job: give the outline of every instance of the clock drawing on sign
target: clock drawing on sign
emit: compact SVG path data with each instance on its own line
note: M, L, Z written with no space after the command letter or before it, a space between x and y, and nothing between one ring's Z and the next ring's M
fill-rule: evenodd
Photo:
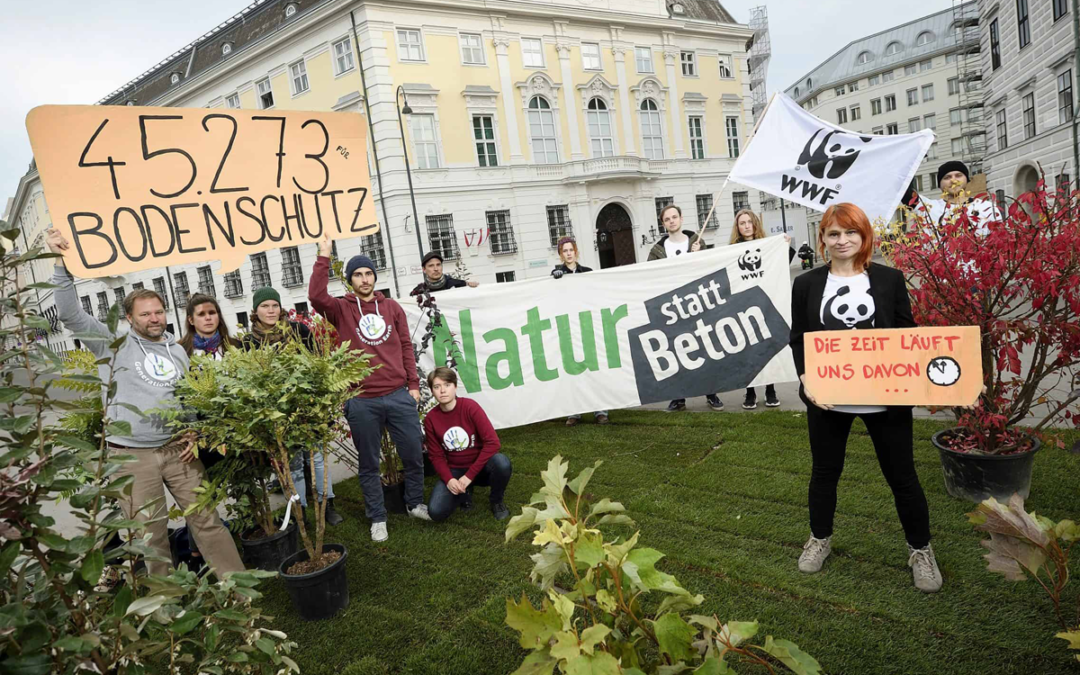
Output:
M942 356L933 359L928 363L927 370L927 377L933 384L945 387L953 385L960 379L960 367L958 362L954 358Z

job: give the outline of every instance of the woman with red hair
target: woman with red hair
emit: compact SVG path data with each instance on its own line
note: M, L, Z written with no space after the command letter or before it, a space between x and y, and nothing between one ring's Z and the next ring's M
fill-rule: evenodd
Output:
M843 468L847 442L855 417L862 418L873 443L880 467L891 490L908 545L908 565L912 567L915 586L924 593L937 592L943 583L930 543L929 509L913 463L913 413L910 406L819 405L805 383L804 334L811 331L915 327L904 277L898 270L871 262L874 234L866 214L856 205L842 202L827 209L819 227L819 251L829 251L831 262L796 278L792 291L792 318L790 344L801 383L800 396L806 404L812 468L809 490L810 536L799 559L799 569L807 574L819 571L830 553L838 484Z

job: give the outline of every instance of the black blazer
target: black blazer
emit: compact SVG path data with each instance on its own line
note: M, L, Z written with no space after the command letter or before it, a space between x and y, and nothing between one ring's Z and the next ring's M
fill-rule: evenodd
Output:
M804 333L825 330L820 318L820 309L829 271L829 266L822 266L795 278L792 290L792 321L790 335L790 345L798 375L802 376L805 371L805 357L803 343ZM905 278L899 270L871 262L867 270L870 283L870 293L875 302L874 328L896 328L917 327L912 314Z

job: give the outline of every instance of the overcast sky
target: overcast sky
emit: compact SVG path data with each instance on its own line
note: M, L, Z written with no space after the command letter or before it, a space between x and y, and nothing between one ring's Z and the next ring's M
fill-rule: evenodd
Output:
M181 3L153 0L36 0L29 2L5 2L0 27L0 62L8 64L3 104L0 117L0 212L32 160L24 124L26 112L40 104L92 104L250 4L245 0L185 0ZM905 2L866 2L858 0L768 0L723 0L722 4L741 22L749 21L749 8L767 3L773 56L769 68L769 93L779 91L852 40L951 6L950 0L909 0Z

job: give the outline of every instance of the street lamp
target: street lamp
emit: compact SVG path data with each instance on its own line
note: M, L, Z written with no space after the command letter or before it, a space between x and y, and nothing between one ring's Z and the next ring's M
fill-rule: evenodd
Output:
M419 221L417 213L415 198L407 147L405 138L402 118L402 114L411 115L413 111L408 104L407 97L402 85L398 86L395 98L395 103L397 110L407 177L415 227L419 257L422 262L424 254L424 249L419 229ZM404 101L404 109L399 103L399 98Z

